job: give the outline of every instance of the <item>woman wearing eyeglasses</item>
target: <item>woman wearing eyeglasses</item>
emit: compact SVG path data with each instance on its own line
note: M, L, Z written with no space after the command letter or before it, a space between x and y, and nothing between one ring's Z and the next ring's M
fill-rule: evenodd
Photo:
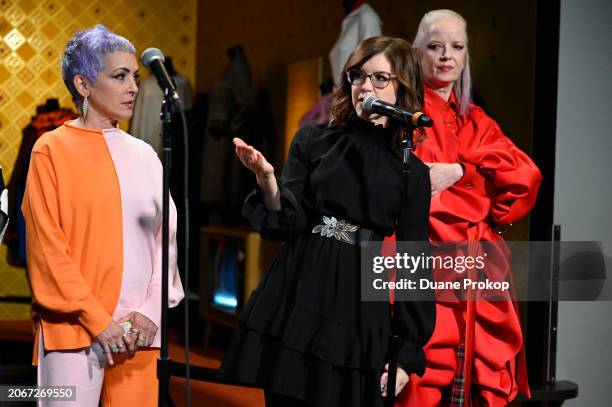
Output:
M367 241L380 241L395 231L403 241L427 241L430 186L427 166L413 156L409 189L402 192L402 166L397 127L384 116L366 114L361 104L370 95L413 111L419 109L420 69L409 43L397 38L375 37L362 41L346 64L343 78L332 105L333 121L329 126L320 125L306 126L295 134L281 178L277 182L272 165L256 150L239 139L234 140L238 157L245 166L255 173L259 188L246 198L243 213L264 238L285 241L271 268L242 311L237 332L225 356L221 371L225 377L243 383L255 383L264 388L267 406L382 406L387 393L386 359L390 324L388 302L362 302L360 286L360 246ZM424 369L423 347L432 333L436 310L432 302L398 302L395 311L403 341L399 354L399 366L395 393L399 393L407 383L410 372L422 376Z

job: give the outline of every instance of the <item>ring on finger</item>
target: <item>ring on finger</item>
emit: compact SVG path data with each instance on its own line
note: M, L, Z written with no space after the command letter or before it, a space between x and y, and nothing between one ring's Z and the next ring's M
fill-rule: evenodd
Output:
M110 349L112 353L118 353L119 348L118 347L116 344L112 344L111 346L110 344Z
M122 322L120 324L122 327L124 331L124 334L128 333L132 328L133 324L134 323L130 320Z

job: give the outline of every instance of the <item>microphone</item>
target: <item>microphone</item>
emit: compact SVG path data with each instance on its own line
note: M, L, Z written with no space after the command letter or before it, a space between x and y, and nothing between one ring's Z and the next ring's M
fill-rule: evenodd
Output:
M363 102L363 108L365 112L369 114L376 113L407 123L410 123L417 127L433 127L433 120L421 112L411 113L396 105L382 101L377 97L373 95L369 95Z
M153 74L156 78L159 85L162 90L167 90L171 98L175 100L179 100L179 97L174 84L163 63L165 59L163 54L158 48L148 48L141 54L141 61Z

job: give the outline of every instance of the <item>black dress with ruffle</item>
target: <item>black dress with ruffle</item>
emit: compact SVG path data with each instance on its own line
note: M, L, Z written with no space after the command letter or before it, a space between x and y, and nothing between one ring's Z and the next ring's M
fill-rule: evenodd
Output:
M428 237L429 202L431 193L428 168L415 156L411 156L411 173L407 199L401 204L402 178L402 161L391 149L392 131L360 120L344 128L305 126L294 137L280 182L281 211L266 210L259 191L254 191L245 201L243 213L263 238L285 242L258 288L253 292L241 313L238 329L225 355L221 369L222 376L235 382L259 385L270 392L305 400L316 406L383 406L379 382L387 353L389 326L389 304L384 302L362 302L360 296L360 247L312 233L313 226L320 222L322 215L333 216L370 229L382 236L396 232L398 240L426 241ZM422 348L433 332L435 321L435 306L433 302L401 302L395 307L403 341L398 360L409 373L424 374L425 362Z

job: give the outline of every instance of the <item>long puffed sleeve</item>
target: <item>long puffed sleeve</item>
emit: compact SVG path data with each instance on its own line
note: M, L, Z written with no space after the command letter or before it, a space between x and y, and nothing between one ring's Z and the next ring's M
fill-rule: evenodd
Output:
M495 223L506 224L524 217L534 205L542 178L540 171L530 158L507 138L495 121L491 119L478 107L474 107L471 113L472 121L466 125L474 128L475 137L461 139L462 143L459 154L459 160L466 164L466 173L460 183L456 184L459 188L472 186L477 172L485 176L486 182L485 187L491 199L490 216Z
M537 167L527 155L513 144L503 133L495 121L489 117L479 108L474 105L456 133L445 125L438 101L430 92L426 96L426 113L434 119L434 126L426 130L427 136L421 145L417 146L416 153L424 162L439 163L461 163L464 168L464 175L459 181L432 198L430 216L430 241L463 241L467 239L467 229L474 225L478 225L478 238L482 238L485 230L493 224L508 224L525 216L534 205L542 177Z
M71 256L71 248L64 232L60 226L60 197L57 191L57 179L51 158L42 152L34 151L31 158L22 210L26 221L28 273L35 301L42 308L61 314L73 314L93 338L99 335L112 321L111 315L93 294L91 289L84 279L79 267Z
M307 144L313 126L305 126L295 134L291 144L288 157L279 184L281 204L281 210L271 210L265 207L261 191L255 190L246 198L242 212L244 216L248 218L253 228L259 232L265 240L285 241L308 229L308 216L303 204L302 196L308 177L308 155Z
M160 328L161 316L162 254L162 223L156 233L155 245L156 243L155 258L153 265L153 271L147 292L147 300L136 310L148 318ZM168 306L171 308L177 306L184 297L184 293L177 265L177 242L176 238L177 228L177 212L175 204L171 196L169 199L170 208L169 213L169 240L168 261L169 267L168 280Z

